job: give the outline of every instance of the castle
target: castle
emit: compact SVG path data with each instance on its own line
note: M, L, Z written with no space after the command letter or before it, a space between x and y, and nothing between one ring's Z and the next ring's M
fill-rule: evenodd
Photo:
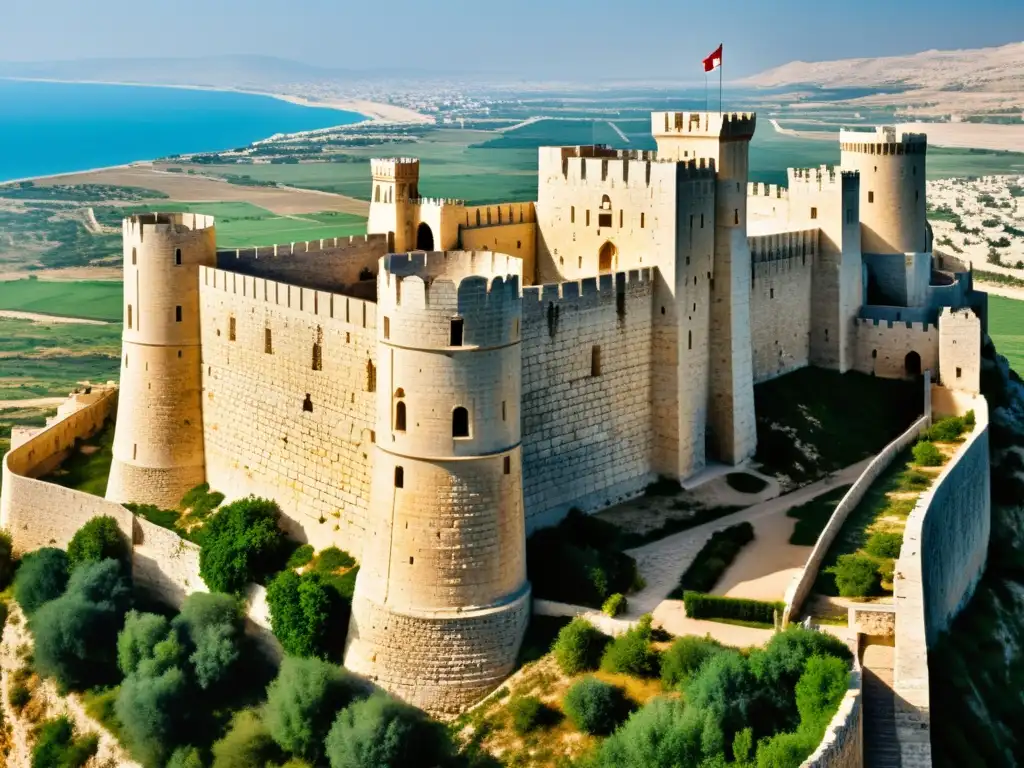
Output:
M748 153L755 115L657 112L651 116L657 152L614 150L604 146L540 148L538 201L481 206L420 196L417 159L374 159L368 236L235 251L217 251L213 219L197 214L139 214L124 221L125 315L116 433L107 499L171 505L204 480L231 499L255 493L278 501L289 533L318 547L341 546L361 560L344 664L429 712L456 712L496 687L513 667L531 609L524 553L527 532L559 521L572 506L590 512L634 496L659 475L694 482L711 463L741 464L756 451L754 385L808 365L892 377L914 377L926 371L966 392L978 393L986 296L973 290L970 271L935 257L925 211L926 138L889 129L841 132L842 167L789 171L788 189L748 182Z

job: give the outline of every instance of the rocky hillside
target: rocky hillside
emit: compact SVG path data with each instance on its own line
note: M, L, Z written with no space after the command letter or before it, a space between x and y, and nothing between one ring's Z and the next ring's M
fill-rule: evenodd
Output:
M991 440L993 471L993 525L987 570L971 602L930 656L933 752L935 768L992 768L1024 765L1024 735L1019 728L1024 719L1024 385L990 343L984 351L983 388L991 408Z

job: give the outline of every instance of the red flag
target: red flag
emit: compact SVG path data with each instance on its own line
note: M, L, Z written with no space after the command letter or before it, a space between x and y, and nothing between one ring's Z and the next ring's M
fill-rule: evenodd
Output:
M704 72L710 72L722 66L722 59L723 45L720 44L716 50L703 60Z

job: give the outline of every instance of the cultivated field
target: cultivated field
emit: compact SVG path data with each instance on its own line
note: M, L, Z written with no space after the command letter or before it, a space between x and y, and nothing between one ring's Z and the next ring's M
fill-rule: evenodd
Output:
M122 283L112 281L52 281L26 279L0 282L0 310L12 310L120 322L122 318Z
M989 295L989 333L999 353L1006 357L1012 369L1024 376L1024 301Z

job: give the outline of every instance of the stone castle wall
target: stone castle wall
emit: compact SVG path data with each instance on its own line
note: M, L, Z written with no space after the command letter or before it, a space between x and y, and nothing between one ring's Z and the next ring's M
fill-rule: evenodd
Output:
M850 676L849 687L837 711L828 725L822 740L816 750L801 764L800 768L863 768L863 712L862 679L863 673L855 652L854 657L854 666Z
M375 344L376 305L371 302L214 269L202 270L199 288L203 321L203 401L208 483L231 498L254 494L272 498L281 506L289 534L321 548L335 544L359 557L365 527L374 434L376 369Z
M591 512L639 492L653 477L651 423L653 285L651 269L523 290L522 376L523 480L528 531L558 522L572 506Z
M917 352L920 360L920 371L930 370L937 373L939 361L939 327L933 324L916 322L873 320L860 318L855 321L855 348L854 369L861 372L886 378L904 378L908 377L907 356L912 352Z

